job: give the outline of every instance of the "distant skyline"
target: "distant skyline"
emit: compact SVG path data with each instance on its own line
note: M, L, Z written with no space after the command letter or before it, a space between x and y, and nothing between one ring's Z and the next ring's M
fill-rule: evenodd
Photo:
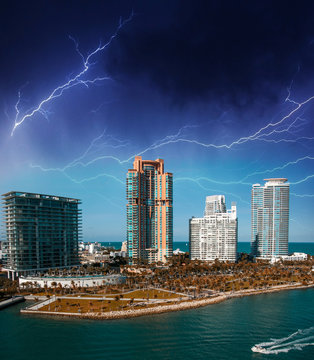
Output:
M285 177L290 184L290 242L314 242L313 212L314 198L314 4L304 0L294 7L282 1L245 2L223 1L125 1L63 2L13 1L3 6L0 16L0 38L2 47L0 93L0 192L21 191L56 195L81 199L83 214L83 240L88 241L126 241L126 196L125 179L136 155L152 160L165 159L167 170L173 174L174 241L188 241L189 218L203 216L206 195L226 195L228 209L236 200L239 225L239 241L250 241L252 183L263 183L265 178Z

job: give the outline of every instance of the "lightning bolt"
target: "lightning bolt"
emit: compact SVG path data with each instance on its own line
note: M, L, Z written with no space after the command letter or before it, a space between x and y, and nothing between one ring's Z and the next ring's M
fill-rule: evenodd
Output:
M48 172L53 171L62 173L66 177L73 182L77 184L81 184L90 181L95 180L99 178L104 177L110 178L124 185L124 181L123 181L117 177L107 173L98 174L98 175L86 178L81 179L79 180L72 177L66 171L80 164L85 165L81 160L82 160L92 153L95 147L103 146L110 147L115 149L129 145L129 140L122 140L118 139L111 135L106 135L106 128L104 131L98 136L93 139L90 143L86 150L80 156L61 168L45 168L39 165L32 164L28 165L32 168L37 168L44 172ZM105 137L117 143L116 145L106 142L102 142L99 146L99 141Z
M290 132L290 128L291 129L295 127L299 128L303 125L305 120L300 118L301 117L298 117L291 122L293 123L284 126L280 129L275 129L258 137L257 139L262 140L263 140L263 136L268 137L274 134L278 134L286 132L287 133L292 135L294 134Z
M291 88L293 83L293 79L290 85L287 90L288 91L288 95L284 102L289 102L296 106L288 114L284 115L281 119L276 122L271 122L267 124L259 129L254 133L252 135L241 137L234 141L228 144L222 144L204 143L197 140L183 138L173 137L166 137L165 139L155 143L148 148L141 152L141 154L145 153L146 151L153 150L168 144L180 142L185 142L195 144L207 148L211 147L217 149L230 149L236 145L239 145L247 142L256 140L276 143L283 142L295 142L301 140L313 140L314 137L306 137L302 136L295 139L266 139L263 137L268 137L272 135L285 132L289 132L293 127L300 127L306 120L299 116L290 124L286 125L285 122L293 117L299 110L304 108L305 105L311 102L314 98L314 96L309 97L301 103L291 99ZM284 126L284 129L278 130L278 126ZM272 130L269 132L264 132L269 129ZM298 67L298 73L301 68ZM297 122L301 122L301 124L297 124Z
M292 100L290 96L291 96L291 90L294 83L294 80L296 76L300 71L300 65L298 65L297 68L297 70L292 79L288 88L287 89L287 96L285 100L285 102L289 102L293 104L298 105L298 103L296 101Z
M92 84L106 80L110 80L110 77L98 77L91 79L85 79L84 77L87 73L90 68L93 64L91 61L98 54L104 50L109 47L113 40L117 37L119 32L127 23L131 21L134 15L133 10L128 18L124 20L120 19L119 23L115 31L104 45L101 44L85 58L79 50L78 48L78 44L72 36L70 39L75 42L76 50L82 59L83 65L83 69L75 75L70 78L67 82L57 87L44 99L34 108L30 111L27 111L25 114L21 115L19 105L20 105L21 95L20 90L18 93L18 99L15 105L16 114L13 128L11 132L11 137L13 135L18 126L19 126L26 120L33 117L36 113L45 114L44 106L53 100L57 98L62 96L65 91L70 89L78 85L83 85L87 87Z
M245 142L260 140L260 141L273 142L277 143L282 141L287 142L295 142L302 139L313 140L313 137L299 137L296 139L281 139L277 140L273 139L264 139L263 137L272 135L276 133L288 132L295 124L297 119L287 126L285 129L281 130L276 129L276 126L281 125L287 120L289 119L299 110L314 99L314 96L308 98L304 101L300 103L294 102L298 105L286 115L282 117L279 121L275 122L271 122L262 127L254 133L252 135L241 137L234 141L228 144L223 144L205 143L194 139L190 139L179 137L180 134L169 136L161 140L154 143L147 148L137 154L136 155L141 155L151 150L155 150L166 145L182 142L185 143L195 144L205 148L226 149L230 149L236 145L247 143ZM265 133L266 129L274 129L269 132ZM126 161L130 161L135 155L128 159Z
M33 168L38 168L44 171L57 171L64 172L68 169L76 166L87 167L98 161L106 159L110 159L115 161L119 164L122 165L129 162L134 159L135 156L139 156L150 150L148 148L138 153L134 154L126 159L122 160L115 156L109 155L103 155L96 157L90 161L84 162L82 161L87 155L97 142L99 140L105 135L105 129L104 132L93 140L92 141L84 153L79 157L72 161L68 164L61 168L45 168L39 165L35 165L31 164L30 166ZM186 125L180 128L176 134L167 136L163 139L173 139L181 134L184 129L198 127L197 125ZM107 136L120 144L115 146L110 144L110 147L116 148L129 145L129 140L120 140L110 135ZM154 144L150 146L155 146L155 142Z
M305 156L289 162L281 166L276 167L271 169L266 169L262 171L257 171L249 174L240 180L236 181L222 181L213 179L206 177L198 177L193 179L197 184L201 181L205 181L221 185L248 185L248 186L252 185L252 183L246 182L244 181L250 177L257 175L263 174L268 172L272 172L285 169L286 167L297 164L302 161L307 160L314 160L314 157L309 156ZM191 178L181 177L182 178L177 178L176 181L191 181ZM307 180L304 179L299 182L303 182ZM294 184L296 183L292 183L290 184ZM311 177L306 177L309 178Z
M240 181L228 182L222 182L214 180L209 178L203 177L194 178L187 177L183 177L179 178L175 178L173 182L186 181L192 182L199 186L201 189L215 193L221 192L221 190L219 190L208 188L202 185L201 180L211 182L220 185L234 185L238 184L250 186L253 184L251 183L245 183ZM299 194L291 192L290 191L290 195L301 198L314 198L314 194ZM248 202L244 200L239 196L233 193L223 191L223 193L228 194L235 198L237 198L242 202L250 206L249 202ZM290 182L290 185L294 185L299 184L313 178L314 176L314 175L311 175L299 181L295 182Z
M183 142L194 143L202 146L219 148L223 147L229 149L236 144L240 144L244 142L244 139L251 139L258 140L276 142L294 142L298 139L304 139L311 140L314 138L308 137L299 137L296 139L281 139L277 140L271 139L263 139L256 136L259 131L249 137L243 137L228 145L205 144L198 141L184 138L182 134L185 129L199 127L196 125L185 125L179 129L174 135L168 135L160 140L158 140L145 149L132 155L124 160L112 155L104 155L98 156L88 161L83 161L84 159L91 149L100 138L104 136L104 133L94 139L83 154L62 168L44 168L38 165L30 165L34 168L39 168L43 171L57 171L64 172L72 167L80 166L85 168L101 160L113 160L122 165L129 162L134 159L135 156L139 156L156 149L171 143ZM243 182L248 178L254 175L262 174L266 172L270 172L283 169L288 166L307 159L312 161L314 157L306 156L295 160L276 168L255 172L250 174L238 181L233 181L225 182L204 177L199 177L193 180L197 183L201 181L206 181L222 185L232 185L236 184L251 185L251 183ZM269 136L274 133L281 133L284 131L290 130L295 125L300 118L296 118L287 128L279 130L274 129L270 132L260 136ZM104 173L96 176L97 177L92 177L81 180L82 181L89 181L104 176L108 176L109 174ZM117 146L124 146L128 143L120 139L121 144ZM177 181L183 181L185 178L178 178ZM190 177L186 180L190 181Z
M201 181L205 181L216 184L221 185L243 185L250 186L253 184L245 181L247 179L253 176L285 169L289 166L298 164L299 162L307 160L314 160L314 157L310 156L305 156L292 161L290 161L281 166L276 167L271 169L267 169L262 171L257 171L247 175L240 180L236 181L230 181L226 182L213 179L206 177L199 177L195 178L185 177L177 178L173 181L189 181L193 182L203 189L208 190L212 190L205 187L201 184ZM295 182L290 182L291 185L296 185L307 181L314 178L314 175L310 175L300 180ZM308 194L299 195L295 193L289 193L293 196L300 197L314 197L314 195ZM242 202L246 202L242 199L241 200ZM231 195L236 196L235 193Z
M243 144L252 141L261 141L277 143L284 142L288 143L303 140L313 140L314 137L304 136L299 136L293 139L289 138L280 138L278 139L270 138L271 136L286 133L294 135L291 130L296 128L300 128L307 121L298 116L294 118L298 111L301 110L314 99L314 95L301 102L298 102L291 99L291 84L288 90L288 95L285 101L290 103L295 107L277 121L272 121L257 130L253 134L246 136L242 136L228 144L223 144L205 143L195 139L191 139L186 137L183 132L186 128L196 127L196 125L186 125L181 128L174 135L168 135L161 139L156 141L144 149L124 159L108 154L96 156L90 160L84 161L85 157L89 150L80 157L74 160L62 168L46 168L36 165L31 165L45 171L57 171L64 172L69 169L76 166L80 166L85 168L101 160L112 160L116 162L120 165L130 162L136 156L143 155L148 152L168 145L182 142L183 143L195 144L202 147L220 149L232 149L234 146ZM204 177L199 177L195 179L187 178L178 178L177 181L193 181L198 184L202 181L207 181L222 185L230 185L235 184L252 185L244 181L251 176L267 172L283 169L288 166L299 162L306 159L312 160L312 157L307 156L273 169L263 171L259 171L248 175L239 181L222 182ZM90 181L105 176L110 176L106 172L92 177L75 181ZM89 64L89 59L103 47L99 47L98 49L91 53L86 61L81 53L79 53L85 63ZM310 176L296 183L298 183L306 181L312 177ZM74 41L77 50L79 44ZM110 39L106 46L110 43Z
M213 189L205 187L201 184L199 178L197 179L192 178L188 177L184 177L180 178L176 178L175 177L174 182L185 181L189 181L194 183L204 190L209 191L210 191L213 193L221 193L221 190ZM250 205L249 202L248 202L240 197L240 196L233 193L227 192L224 191L224 194L232 195L230 196L238 199L242 202L248 205Z
M285 127L279 131L275 126L281 125L288 119L292 117L300 108L314 99L314 97L310 97L301 103L295 103L297 104L296 108L292 110L278 121L269 123L251 135L237 139L229 144L223 144L219 145L211 143L204 143L197 140L182 137L183 130L190 127L196 127L196 125L186 125L179 129L177 133L173 135L168 135L161 139L156 141L145 149L132 155L124 160L112 155L104 155L98 156L87 162L79 161L75 161L63 168L63 171L70 167L80 165L78 166L87 167L96 162L103 160L113 160L122 165L131 161L135 156L139 156L167 145L182 142L199 145L206 148L227 149L231 149L233 146L242 144L251 141L262 141L278 143L281 142L295 142L299 140L313 140L314 138L301 136L295 139L264 139L276 133L290 132L288 131L296 125L298 121L305 121L299 117L298 117ZM273 129L269 132L265 133L265 129ZM50 171L55 169L46 169Z
M305 177L300 180L294 182L290 182L291 185L297 185L307 181L313 178L314 178L314 174L310 174L312 175L309 175Z
M248 178L253 176L256 175L263 174L267 172L272 172L285 169L286 167L297 164L302 161L307 160L314 160L314 157L310 156L305 156L292 161L288 162L281 166L276 167L271 169L267 169L262 171L257 171L250 174L246 176L241 180L238 182L236 183L240 183Z
M235 141L229 144L223 144L219 145L210 143L208 144L201 142L197 140L189 139L181 137L183 130L188 128L199 127L196 125L186 125L179 129L177 133L173 135L168 135L160 140L155 141L155 142L143 150L132 155L126 159L121 159L115 156L109 155L102 155L95 158L87 162L78 162L75 164L83 167L87 167L92 164L99 161L107 159L113 160L117 162L122 165L131 161L136 156L140 156L150 151L155 150L162 147L167 145L176 143L183 142L194 144L207 148L226 149L230 149L234 146L238 144L238 145L248 141L258 140L262 141L279 143L280 142L295 142L299 140L313 140L314 138L310 137L299 137L295 139L281 139L277 140L271 139L265 139L261 137L265 136L269 136L275 133L281 133L290 130L296 123L300 118L296 118L286 129L279 130L275 129L268 133L264 134L260 134L261 130L250 136L246 137L242 137ZM282 123L283 119L286 120L287 116L276 123L277 124ZM265 129L269 126L275 126L271 123L262 128ZM303 103L305 103L311 100L309 99Z
M314 140L314 137L301 136L294 139L277 139L279 140L271 139L255 139L257 140L271 143L275 143L277 144L282 142L291 143L295 143L301 140Z
M290 191L290 195L297 197L304 198L314 198L314 194L301 194L291 193Z

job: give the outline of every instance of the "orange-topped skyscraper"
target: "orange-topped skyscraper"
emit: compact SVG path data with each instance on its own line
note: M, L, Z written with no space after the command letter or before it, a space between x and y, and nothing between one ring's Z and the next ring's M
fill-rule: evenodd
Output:
M142 156L136 156L133 165L133 169L129 169L127 175L126 187L127 193L127 243L129 260L130 264L145 262L166 262L168 257L172 256L173 246L173 178L172 173L164 172L164 160L160 159L152 160L142 160Z

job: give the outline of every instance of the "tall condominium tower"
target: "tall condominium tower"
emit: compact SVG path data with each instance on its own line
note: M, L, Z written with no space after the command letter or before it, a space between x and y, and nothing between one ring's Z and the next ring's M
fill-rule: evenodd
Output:
M189 222L189 235L190 257L193 261L195 259L212 261L216 259L223 261L230 261L235 262L237 258L238 223L236 208L236 204L232 204L231 210L226 210L225 199L224 195L206 196L205 214L203 218L192 218Z
M259 257L270 258L274 256L288 255L288 239L289 217L289 185L286 178L273 178L271 179L265 179L266 183L263 187L259 184L254 184L252 188L252 202L251 213L252 217L251 230L251 249L252 255Z
M226 212L225 197L224 195L214 195L212 196L208 196L206 197L205 210L204 214L205 216L209 215L213 215L217 213L224 213Z
M67 198L56 196L38 194L21 192L10 192L3 195L5 228L4 251L4 268L8 271L9 277L15 278L16 275L26 275L47 270L51 268L64 268L73 266L79 264L78 248L78 242L80 238L81 224L81 212L78 208L80 201L76 199Z
M128 170L126 183L127 201L127 244L129 260L131 264L146 261L150 263L159 261L166 262L167 258L172 256L173 246L173 210L172 173L164 173L164 162L161 158L154 161L150 160L142 160L142 157L136 156L133 165L133 169Z

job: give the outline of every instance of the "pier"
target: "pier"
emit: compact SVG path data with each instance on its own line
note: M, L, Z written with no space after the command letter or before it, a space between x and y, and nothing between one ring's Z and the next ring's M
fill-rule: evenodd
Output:
M22 302L26 301L25 300L24 296L13 296L14 297L10 297L12 298L0 302L0 310L1 310L12 305Z

